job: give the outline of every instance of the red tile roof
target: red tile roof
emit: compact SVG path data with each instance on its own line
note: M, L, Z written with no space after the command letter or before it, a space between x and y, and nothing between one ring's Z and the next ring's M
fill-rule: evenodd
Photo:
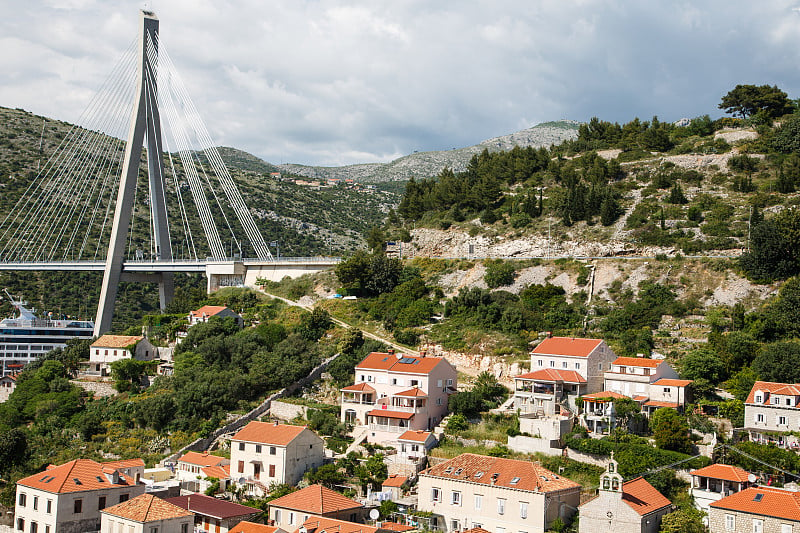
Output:
M253 514L261 512L260 509L250 507L200 494L193 494L169 498L166 501L194 513L221 519L243 516L249 516Z
M586 383L586 379L577 372L570 370L564 370L550 368L542 369L513 377L516 379L520 379L557 382L578 383Z
M197 310L190 311L190 315L193 317L201 317L204 315L209 317L214 316L219 313L229 308L225 306L216 306L206 305Z
M179 458L178 461L187 463L203 467L220 466L229 462L226 458L206 453L202 453L191 451L189 451Z
M623 484L623 500L641 516L657 511L667 506L671 505L671 502L642 477L638 477Z
M645 402L644 405L647 406L661 408L678 408L679 404L674 402L670 402L656 401L651 400Z
M461 480L479 484L490 485L527 491L551 492L565 490L579 490L581 485L550 471L538 464L528 461L499 458L466 453L422 471L421 475L448 479Z
M327 533L375 533L379 531L379 528L330 518L312 517L305 521L302 525L308 533L320 533L324 531Z
M107 467L111 467L117 469L125 469L137 467L145 468L145 462L140 458L135 458L124 460L112 461L101 463Z
M375 389L371 386L365 382L356 384L341 388L340 391L359 392L370 392L374 393Z
M604 391L595 393L583 395L582 398L585 400L613 399L627 398L627 396L616 392L610 391Z
M391 474L382 484L382 486L387 487L402 487L403 483L404 485L409 478L395 474Z
M751 474L745 470L736 466L720 464L714 464L689 472L693 475L735 482L748 482Z
M760 486L747 488L710 504L711 507L789 520L800 521L800 493L769 487ZM762 495L757 502L756 499L758 494Z
M613 361L613 365L627 366L651 368L656 368L665 361L661 360L658 360L640 357L619 357Z
M366 414L369 415L382 417L401 419L409 419L413 417L415 413L393 411L389 410L379 409L373 409Z
M339 511L359 508L363 508L363 505L335 491L320 485L312 485L276 499L269 502L270 507L277 507L299 511L311 514L322 515Z
M283 424L251 421L242 429L233 436L231 440L252 442L266 444L286 446L307 428L304 426L298 426Z
M463 531L463 533L490 533L489 531L479 527L476 527Z
M412 356L404 354L392 354L376 352L372 352L354 368L359 369L386 370L397 372L419 374L428 374L437 366L443 362L447 363L446 359L439 357L424 357Z
M685 387L693 383L693 380L670 379L666 378L662 378L655 382L654 385L663 386L668 386Z
M745 403L755 403L755 395L756 391L768 392L772 394L778 394L790 396L800 396L800 384L794 385L795 384L780 383L760 381L756 381L747 398ZM768 395L765 394L762 400L762 404L768 404L769 400Z
M278 527L255 523L247 521L241 521L241 522L228 531L231 533L275 533L279 529Z
M408 430L399 436L398 440L412 441L425 443L431 434L431 432L420 430Z
M397 393L395 396L412 397L427 397L428 395L423 391L416 387L411 389Z
M418 528L410 526L397 523L393 522L381 522L381 528L379 529L398 532L402 533L404 532L413 530Z
M150 494L142 494L132 499L104 509L100 512L143 523L156 521L193 516L193 513L182 508Z
M230 465L225 465L223 466L213 466L202 468L201 469L202 474L206 477L210 477L220 479L226 479L230 478Z
M535 354L576 356L583 357L588 357L592 351L596 349L603 341L602 339L592 339L561 337L551 337L545 339L531 352Z
M65 493L89 491L101 489L129 487L135 486L134 481L129 477L119 473L119 483L112 483L106 475L106 469L113 473L113 468L104 467L101 463L86 459L78 459L56 466L49 466L46 471L21 479L16 483L23 486L42 490L53 493Z
M127 348L142 340L145 337L139 336L133 336L111 335L107 335L100 336L95 342L90 345L93 347L116 348Z
M648 396L641 395L637 395L633 397L634 400L638 402L643 402L647 400L648 400Z

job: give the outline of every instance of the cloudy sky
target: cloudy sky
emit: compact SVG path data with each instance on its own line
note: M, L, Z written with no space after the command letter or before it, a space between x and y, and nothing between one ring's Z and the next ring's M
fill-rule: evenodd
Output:
M203 0L0 0L0 104L74 122L136 35L139 8L154 9L161 22L161 38L217 144L242 148L269 161L327 165L387 161L408 153L465 146L551 120L600 118L619 122L655 116L669 121L706 114L717 117L720 97L738 83L777 84L793 98L800 98L800 1L707 0L690 2L639 0L457 0L326 1L288 0L207 1Z

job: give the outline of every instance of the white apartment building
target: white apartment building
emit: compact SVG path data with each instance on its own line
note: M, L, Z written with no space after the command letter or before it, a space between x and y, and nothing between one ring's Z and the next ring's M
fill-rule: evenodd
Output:
M271 524L287 531L293 531L310 518L328 518L363 523L367 516L365 506L331 489L318 485L312 485L276 499L269 502L269 517Z
M132 499L102 510L101 519L100 533L192 533L194 518L193 513L150 494L144 494Z
M296 485L309 469L321 466L324 461L324 442L316 433L304 426L297 426L275 423L252 421L231 438L231 453L230 476L233 481L246 486L247 494L264 495L272 482Z
M643 413L649 416L656 409L664 407L682 410L690 399L689 388L692 380L680 380L677 372L664 360L659 360L640 357L618 357L612 363L610 370L605 373L605 385L604 390L624 395L641 403Z
M757 381L754 385L745 402L745 416L744 427L752 441L766 444L773 443L780 447L795 449L800 449L800 443L796 434L800 429L800 384L794 384Z
M580 502L580 485L548 470L534 462L484 456L467 453L427 469L418 476L418 510L433 513L430 524L433 529L451 533L472 528L481 528L496 533L544 533L556 518L569 522Z
M580 375L586 383L585 393L603 391L604 371L609 370L611 362L617 358L615 354L602 339L594 339L563 337L548 337L538 344L530 354L531 359L530 372L549 368L549 369L573 371Z
M587 380L577 371L549 368L545 368L514 377L515 384L514 391L514 407L522 414L535 414L541 416L561 415L561 407L567 407L574 404L574 399L586 393L587 387Z
M367 428L369 442L389 444L396 439L397 435L408 430L429 430L436 426L446 414L448 399L457 389L457 371L446 359L439 357L426 357L424 352L419 356L404 355L391 350L387 353L372 352L355 367L355 384L341 389L342 395L341 418L343 422Z
M53 466L42 472L17 481L14 529L20 533L76 533L99 530L101 523L101 510L143 494L146 490L144 484L136 484L133 479L112 466L86 459L78 459L57 466Z
M206 452L199 452L189 451L177 459L175 477L181 481L195 481L205 476L203 470L210 467L222 467L230 464L230 460L224 457L210 454Z
M696 508L708 514L711 504L737 492L756 485L757 476L735 466L720 464L713 464L691 472L692 480L690 491Z
M104 376L110 373L110 364L116 361L133 358L142 361L151 361L158 358L157 350L144 336L103 335L90 346L90 357L88 362L81 365L87 368L89 373L98 373Z

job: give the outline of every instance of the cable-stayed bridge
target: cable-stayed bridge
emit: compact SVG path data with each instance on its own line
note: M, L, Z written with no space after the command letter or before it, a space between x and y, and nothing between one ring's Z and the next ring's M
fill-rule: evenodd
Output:
M109 332L119 281L158 282L162 310L174 295L174 272L206 272L209 292L222 286L253 285L258 276L274 280L329 268L338 262L335 258L289 258L275 259L225 165L159 36L159 21L152 12L142 11L139 35L124 54L86 110L16 202L13 208L0 221L0 270L104 271L94 334Z

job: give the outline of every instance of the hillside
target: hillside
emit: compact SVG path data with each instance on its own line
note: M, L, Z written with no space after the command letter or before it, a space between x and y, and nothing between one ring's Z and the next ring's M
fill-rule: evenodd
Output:
M407 180L412 177L423 177L435 175L445 168L449 168L457 172L464 170L472 157L486 149L492 152L503 150L509 150L515 146L526 147L547 147L577 137L578 123L573 121L560 121L543 123L515 133L486 140L476 145L445 151L417 152L384 164L379 163L341 166L343 167L320 167L291 164L278 165L284 171L313 178L326 179L330 178L351 179L367 183Z

